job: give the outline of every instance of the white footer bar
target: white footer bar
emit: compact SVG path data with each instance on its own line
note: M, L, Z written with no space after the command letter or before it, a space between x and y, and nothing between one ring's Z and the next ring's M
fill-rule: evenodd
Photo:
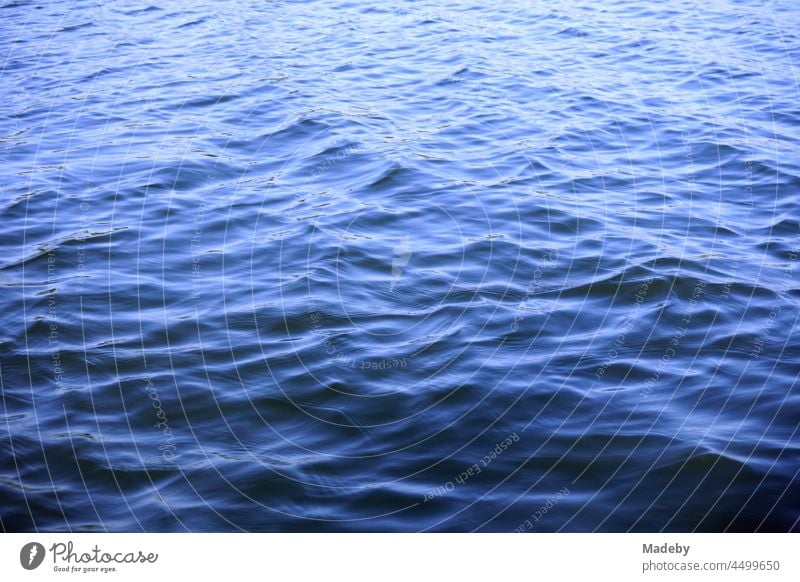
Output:
M199 580L332 581L361 582L445 580L449 582L539 580L687 580L764 580L769 581L800 580L800 536L794 534L63 534L0 534L0 574L3 580L164 580L190 576Z

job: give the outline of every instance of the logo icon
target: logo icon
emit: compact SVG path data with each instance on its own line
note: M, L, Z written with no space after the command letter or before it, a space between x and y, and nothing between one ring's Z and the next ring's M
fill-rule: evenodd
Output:
M45 557L45 549L42 544L35 542L30 542L23 546L20 552L20 562L23 568L27 570L33 570L40 566Z
M408 235L406 235L400 244L399 244L393 249L394 255L392 262L392 279L390 283L390 291L394 291L395 287L403 273L403 269L409 262L412 256L412 248L410 239Z

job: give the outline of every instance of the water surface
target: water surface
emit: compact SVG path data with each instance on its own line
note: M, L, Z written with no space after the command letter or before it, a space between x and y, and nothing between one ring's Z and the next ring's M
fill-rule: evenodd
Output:
M474 2L277 1L33 2L4 0L0 8L0 164L0 381L0 529L15 531L787 531L800 528L799 460L800 172L798 74L800 14L794 2Z

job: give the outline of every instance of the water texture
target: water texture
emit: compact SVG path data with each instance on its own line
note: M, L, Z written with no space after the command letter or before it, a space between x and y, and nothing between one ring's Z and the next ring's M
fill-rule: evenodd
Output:
M557 2L211 1L3 1L0 5L0 381L0 530L28 531L797 531L800 527L800 344L800 91L800 11L794 1Z

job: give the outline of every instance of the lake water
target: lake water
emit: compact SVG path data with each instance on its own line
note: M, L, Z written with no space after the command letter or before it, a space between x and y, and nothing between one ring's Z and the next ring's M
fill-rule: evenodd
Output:
M1 0L0 377L0 529L15 531L786 531L800 529L800 344L800 90L800 11L794 1L638 2L501 2L272 1L36 2Z

